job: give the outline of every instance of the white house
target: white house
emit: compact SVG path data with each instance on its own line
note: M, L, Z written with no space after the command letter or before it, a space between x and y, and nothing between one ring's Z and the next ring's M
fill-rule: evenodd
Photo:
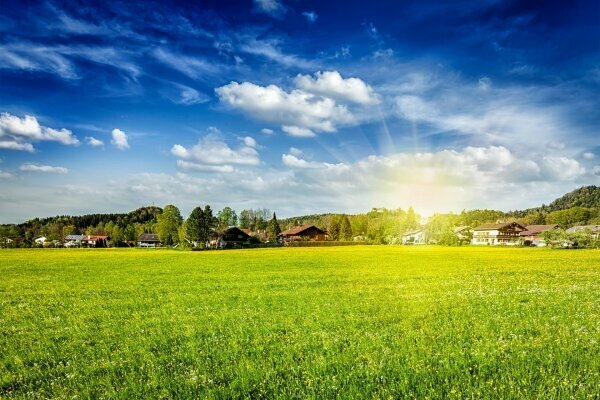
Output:
M402 244L406 245L417 244L426 244L427 242L426 238L425 233L422 229L411 231L406 233L402 235Z
M519 245L521 242L520 237L520 233L526 230L526 228L517 222L507 222L505 223L490 223L481 225L474 228L472 242L473 245Z
M39 245L43 245L46 241L48 239L44 236L43 236L36 238L34 241L35 243Z
M73 247L81 247L82 241L84 239L84 235L66 235L65 237L65 241L64 246L68 248Z
M592 237L597 238L600 236L600 225L586 225L584 226L574 226L570 228L567 229L566 232L571 234L586 230L590 232L591 232Z

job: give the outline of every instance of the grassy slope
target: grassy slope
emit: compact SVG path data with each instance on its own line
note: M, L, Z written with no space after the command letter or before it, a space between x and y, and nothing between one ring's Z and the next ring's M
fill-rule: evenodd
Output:
M526 249L367 246L363 247L275 249L197 253L147 250L18 250L0 252L0 397L122 397L210 397L353 398L399 396L445 398L459 397L534 398L594 397L600 390L600 252Z

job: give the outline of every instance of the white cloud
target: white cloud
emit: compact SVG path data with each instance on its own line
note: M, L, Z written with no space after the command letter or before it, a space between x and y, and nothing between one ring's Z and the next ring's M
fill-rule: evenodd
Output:
M289 149L289 153L293 155L298 157L299 156L303 154L302 150L298 148L294 147L290 147Z
M257 147L257 143L255 139L249 136L247 136L243 138L243 140L244 144L249 147L255 148Z
M189 148L176 144L171 149L171 153L178 158L178 166L185 170L189 170L213 172L231 172L234 170L233 165L260 165L260 160L256 148L257 144L255 140L249 136L240 139L242 143L237 149L233 149L216 134L208 134L201 139L199 143Z
M594 166L593 169L593 174L599 176L600 176L600 165L596 166Z
M273 130L268 128L264 128L259 132L265 135L274 135L277 133Z
M11 173L4 171L0 170L0 179L8 179L13 178L13 175Z
M80 144L79 140L67 129L57 129L41 126L38 121L34 116L26 115L22 118L8 113L0 113L0 148L33 152L34 148L31 142L46 141L54 141L66 145L72 145L76 146Z
M112 130L112 138L111 142L117 149L121 150L125 150L130 148L128 141L128 137L126 133L119 129L116 128Z
M565 149L566 145L562 142L558 141L551 141L546 144L546 147L553 150L561 150Z
M15 140L0 140L0 149L15 150L34 152L34 148L32 144L30 143L25 143L19 142Z
M278 0L254 0L255 7L259 11L270 15L277 18L281 17L286 11L286 7Z
M318 15L313 11L306 11L301 14L306 18L306 20L310 23L314 23L318 19Z
M380 102L372 87L368 85L360 79L352 77L344 79L338 71L328 71L322 72L318 71L313 77L299 74L294 80L297 87L307 92L321 95L334 99L343 100L365 105L372 105Z
M583 155L584 159L589 160L591 160L595 158L595 154L591 152L585 152Z
M282 130L287 133L291 136L296 137L315 137L316 135L313 131L307 128L300 127L296 126L283 125Z
M87 144L93 147L100 147L104 146L104 142L100 140L93 137L85 137Z
M64 174L68 173L68 169L63 167L45 165L30 163L25 163L18 168L22 171L33 172L49 173L53 173Z
M261 86L248 82L239 83L231 82L230 84L220 87L215 90L221 102L246 113L253 117L264 121L276 123L290 127L304 128L303 134L307 134L309 130L319 132L334 132L340 124L354 124L355 119L346 106L337 104L333 99L316 95L297 89L287 92L275 85ZM291 128L292 131L300 132L296 129Z
M324 168L325 165L322 163L307 161L296 156L292 154L282 154L282 160L283 164L287 166L292 168L311 169L315 169Z

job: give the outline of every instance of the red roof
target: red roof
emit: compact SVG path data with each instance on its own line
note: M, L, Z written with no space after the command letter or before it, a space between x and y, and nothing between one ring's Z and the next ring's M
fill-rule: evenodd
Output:
M87 235L85 236L84 236L83 240L105 240L109 239L109 236L105 235Z
M303 226L298 226L287 230L280 233L281 236L294 236L298 235L312 227L319 231L319 232L324 234L325 232L317 227L313 225L301 225Z

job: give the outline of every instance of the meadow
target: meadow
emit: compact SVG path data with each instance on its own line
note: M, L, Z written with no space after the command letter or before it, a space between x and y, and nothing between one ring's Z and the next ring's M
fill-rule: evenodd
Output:
M430 398L435 399L480 398L597 399L600 392L600 251L510 248L358 246L352 247L262 249L202 252L125 249L37 249L0 251L0 398L315 398Z

